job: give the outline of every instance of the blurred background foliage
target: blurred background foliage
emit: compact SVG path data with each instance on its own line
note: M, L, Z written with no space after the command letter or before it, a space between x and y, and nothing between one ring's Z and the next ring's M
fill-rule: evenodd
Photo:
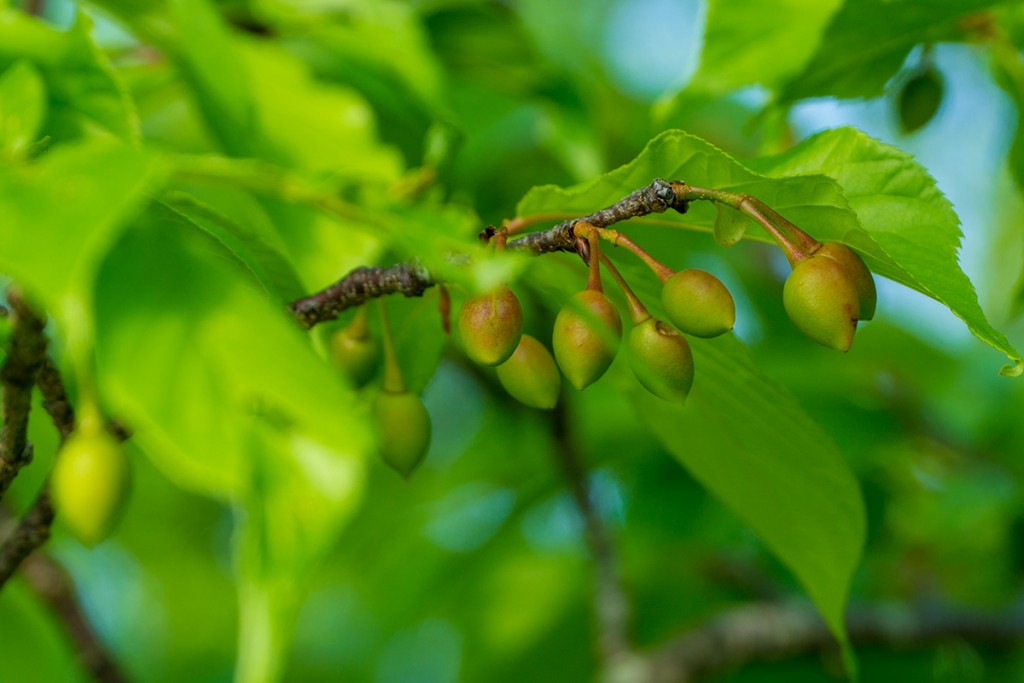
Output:
M236 674L239 625L255 618L235 580L283 598L280 611L263 617L294 637L279 663L261 663L290 681L421 683L590 680L597 671L591 564L580 518L555 457L555 418L514 404L489 372L471 366L439 330L436 292L391 304L403 366L431 412L434 438L426 463L408 484L375 461L356 465L305 509L308 487L268 468L266 489L252 485L250 466L281 434L264 435L253 451L231 425L195 419L218 387L209 368L231 366L225 401L270 395L316 439L346 438L351 454L368 452L359 407L272 308L325 285L358 265L471 248L480 227L510 218L530 187L587 181L634 158L653 135L679 127L742 159L781 153L818 130L849 124L914 155L953 203L965 232L960 260L994 326L1024 344L1023 134L1017 122L1024 99L1024 4L981 0L789 0L779 3L715 0L299 0L0 1L0 25L0 146L11 168L69 149L68 156L0 192L0 220L39 220L38 243L6 272L46 302L58 329L52 340L67 369L76 346L99 329L100 380L111 380L111 405L145 394L132 415L182 426L178 455L158 456L152 440L128 441L135 481L123 522L112 539L88 552L58 528L49 548L72 572L88 615L133 681L226 681ZM1024 566L1024 388L997 373L1002 360L938 303L880 278L879 311L845 357L813 346L791 327L780 306L786 264L777 251L750 241L726 252L703 233L663 235L642 226L636 240L719 274L739 301L738 334L759 372L787 389L837 446L861 483L868 535L850 603L944 601L990 609L1020 601ZM594 502L618 547L637 646L656 645L719 611L758 597L761 583L799 596L796 581L738 518L707 493L652 435L618 380L563 396L571 437L587 464ZM0 682L85 680L59 624L19 580L0 592ZM863 680L1018 681L1024 678L1024 652L960 639L912 649L858 648ZM541 266L483 263L477 284L520 273L528 331L545 340L560 302L583 283L581 264L557 255ZM745 666L717 679L734 683L839 679L835 658L811 653L785 661ZM47 420L36 418L30 432L37 456L7 497L16 510L26 507L48 471L58 440ZM308 533L290 554L274 535L269 556L253 560L252 529L284 509ZM49 260L68 221L94 221L90 237ZM49 194L46 172L91 179L77 195L73 183ZM368 210L348 217L318 211L334 197ZM201 271L224 297L196 302L188 293L204 292ZM273 366L286 356L280 378L262 370L244 387L247 368ZM208 327L210 349L196 349L195 320ZM153 279L163 282L150 298L128 304ZM349 317L312 334L319 345ZM104 152L108 139L122 140L130 151ZM96 313L84 324L72 312L78 304ZM619 358L611 375L629 374Z

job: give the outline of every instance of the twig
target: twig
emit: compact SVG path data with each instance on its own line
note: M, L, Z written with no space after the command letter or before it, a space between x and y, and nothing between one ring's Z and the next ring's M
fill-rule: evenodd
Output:
M32 506L0 546L0 589L30 554L48 540L54 516L54 510L45 485ZM67 395L62 377L52 359L45 357L37 374L36 381L43 397L43 406L51 418L59 433L62 445L74 429L74 412Z
M346 309L363 303L369 299L399 292L408 297L421 296L425 290L439 283L423 265L406 263L383 268L377 267L363 267L356 269L323 290L292 302L289 308L294 317L306 328L335 318ZM670 207L683 214L688 209L688 201L677 196L672 184L657 178L649 185L633 192L611 206L588 215L564 221L547 230L528 234L507 243L507 249L526 251L539 254L561 251L573 252L577 250L577 238L574 232L575 223L582 221L600 228L628 219L667 211Z
M584 467L569 433L567 415L562 402L553 412L556 456L584 523L585 540L594 562L595 579L594 610L598 624L598 639L605 681L628 680L622 673L634 669L638 658L630 646L628 630L630 615L629 601L619 575L617 554L611 538L601 519L592 499Z
M44 361L46 349L46 339L43 333L45 321L33 312L15 287L10 287L8 293L13 328L6 358L0 372L0 380L3 386L3 400L2 404L3 426L0 430L0 500L22 468L31 460L32 450L27 441L27 429L33 388L38 371Z
M0 547L0 588L2 588L26 558L35 550L49 539L51 527L54 517L54 511L48 491L45 487L38 495L35 501Z
M122 683L127 680L103 644L99 640L82 610L71 578L60 564L46 554L34 553L23 565L21 574L30 587L51 609L63 625L82 666L98 683Z
M0 547L0 589L20 566L22 575L33 591L48 604L63 625L84 668L100 683L121 683L126 680L116 663L96 635L80 607L72 581L65 571L54 559L35 551L49 538L54 512L48 492L45 486L34 503ZM57 429L62 443L72 434L75 424L75 415L59 371L52 359L46 355L35 378L43 398L43 406ZM127 431L113 423L109 428L121 439L127 438Z
M812 605L802 603L760 603L730 610L717 616L652 653L649 683L693 683L754 660L775 660L810 651L835 648L834 638ZM1024 639L1024 607L1017 605L1003 612L989 613L943 604L926 604L917 606L881 605L852 607L846 621L850 640L856 644L880 644L892 647L923 645L951 638L1002 645L1018 644Z

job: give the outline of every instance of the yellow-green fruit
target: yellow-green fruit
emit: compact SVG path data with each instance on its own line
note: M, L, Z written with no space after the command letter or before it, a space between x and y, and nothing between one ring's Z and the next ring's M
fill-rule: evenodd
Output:
M786 281L783 294L784 307L791 320L806 336L823 345L845 352L850 348L856 328L860 307L854 282L840 263L833 259L815 255L797 264Z
M408 478L423 460L429 447L431 436L431 424L429 416L420 397L412 392L394 392L382 391L375 397L372 412L378 442L380 455L384 462L399 472L404 477Z
M603 375L614 360L622 335L621 317L613 303L601 292L594 290L585 290L573 296L560 311L555 321L553 333L553 349L558 365L573 386L581 391Z
M459 313L458 326L463 348L469 358L480 365L493 366L505 362L515 350L522 335L523 323L522 309L516 296L508 287L502 286L490 292L468 299L463 305Z
M553 357L546 347L533 337L524 334L517 348L511 357L496 369L498 378L502 385L513 398L530 407L541 409L551 409L556 405L561 385L561 377Z
M696 269L688 269L677 272L666 281L662 290L662 300L668 319L683 333L704 338L716 337L727 332L733 328L735 321L735 303L731 294L724 284L715 276L705 271Z
M73 433L59 452L50 477L50 485L53 502L59 517L81 543L91 547L105 539L113 529L126 496L129 479L128 462L117 440L99 427Z
M841 265L852 281L857 292L859 304L859 321L867 321L872 319L875 312L877 297L875 284L871 273L858 254L844 244L833 242L825 242L814 256L823 256L834 260Z
M356 387L362 387L372 379L376 371L379 349L375 339L369 334L368 330L361 330L347 327L338 330L331 336L329 346L331 358L335 365L347 375Z
M629 360L635 376L648 391L664 400L681 403L685 401L694 380L694 368L692 354L688 343L682 334L662 321L650 317L633 327L628 337Z

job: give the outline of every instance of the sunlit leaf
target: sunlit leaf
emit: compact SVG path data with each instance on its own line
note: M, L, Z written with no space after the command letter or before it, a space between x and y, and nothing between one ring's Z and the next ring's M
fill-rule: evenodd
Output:
M533 189L517 207L520 215L559 211L585 214L608 205L658 177L683 180L691 184L748 193L763 201L816 238L843 242L861 251L873 271L911 287L943 303L967 324L974 336L1006 354L1016 366L1022 356L986 319L971 284L958 265L957 255L961 237L958 218L930 175L909 155L852 129L835 129L812 137L779 158L760 160L751 165L766 174L754 172L707 143L681 131L669 131L652 140L635 160L587 184L568 189L546 186ZM650 219L684 229L713 231L715 212L694 206L686 216L670 212ZM760 228L746 234L766 239Z
M806 68L782 88L780 98L784 103L810 97L831 96L843 98L872 97L881 94L885 84L898 70L914 45L940 42L965 34L960 20L997 3L992 0L926 0L922 1L848 0L834 17Z
M28 147L38 138L46 109L45 86L38 71L30 62L24 61L14 64L0 75L0 153L16 158L24 154Z
M232 502L238 511L238 567L242 608L240 680L275 680L307 574L316 566L359 499L365 460L372 444L363 412L335 374L314 353L296 324L248 283L248 274L210 249L209 236L159 210L149 215L144 226L127 234L105 262L97 291L96 340L98 375L106 402L133 427L134 439L166 474L182 486Z
M142 194L158 179L159 167L151 155L120 146L92 144L55 150L38 163L29 167L0 169L0 243L0 268L39 297L50 313L67 322L80 316L90 305L91 288L98 262L143 199Z

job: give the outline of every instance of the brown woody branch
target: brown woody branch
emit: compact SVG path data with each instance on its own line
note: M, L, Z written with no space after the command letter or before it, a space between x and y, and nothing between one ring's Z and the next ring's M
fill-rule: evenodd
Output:
M48 491L45 486L34 502L0 546L0 589L20 566L24 578L30 587L53 611L65 628L79 660L96 681L103 683L119 683L126 680L116 663L96 635L81 609L72 581L65 571L54 559L35 551L48 540L55 513ZM58 368L48 356L44 357L35 379L43 398L43 406L59 432L61 444L72 434L75 424L75 415ZM123 429L115 425L111 429L123 440L128 435Z
M438 283L426 268L419 264L405 263L384 268L376 267L362 267L356 269L323 290L292 302L289 308L294 317L306 328L334 319L344 310L361 304L369 299L399 292L408 297L420 296L428 289ZM611 206L588 215L564 221L547 230L531 233L508 242L506 248L540 254L561 251L573 252L578 250L574 227L580 221L602 228L627 219L663 212L671 208L685 214L689 202L677 193L674 185L661 179L657 179L650 184L633 192Z
M630 605L619 573L617 553L610 534L601 519L592 497L585 467L569 432L569 422L563 400L553 411L553 422L556 450L555 454L584 524L584 538L594 563L594 612L596 616L603 677L605 681L621 681L619 672L630 669L639 658L630 645L629 635Z
M4 495L18 473L32 459L32 448L27 439L28 418L31 405L32 392L39 369L42 365L46 355L45 321L33 312L16 288L12 287L8 289L8 300L12 325L11 337L6 357L0 372L0 381L3 387L2 414L4 426L0 430L0 499Z
M651 653L645 683L693 683L752 661L781 659L812 651L834 650L835 640L814 608L807 603L758 603L727 611ZM923 646L951 638L960 638L975 643L1011 645L1024 641L1024 606L1018 605L1000 612L985 612L944 604L931 603L911 607L896 605L867 605L850 608L846 620L849 637L855 645L876 644L892 647Z
M127 680L103 644L98 638L82 609L71 578L63 567L47 554L34 553L23 565L21 574L32 591L47 604L63 625L82 667L99 683L120 683Z

